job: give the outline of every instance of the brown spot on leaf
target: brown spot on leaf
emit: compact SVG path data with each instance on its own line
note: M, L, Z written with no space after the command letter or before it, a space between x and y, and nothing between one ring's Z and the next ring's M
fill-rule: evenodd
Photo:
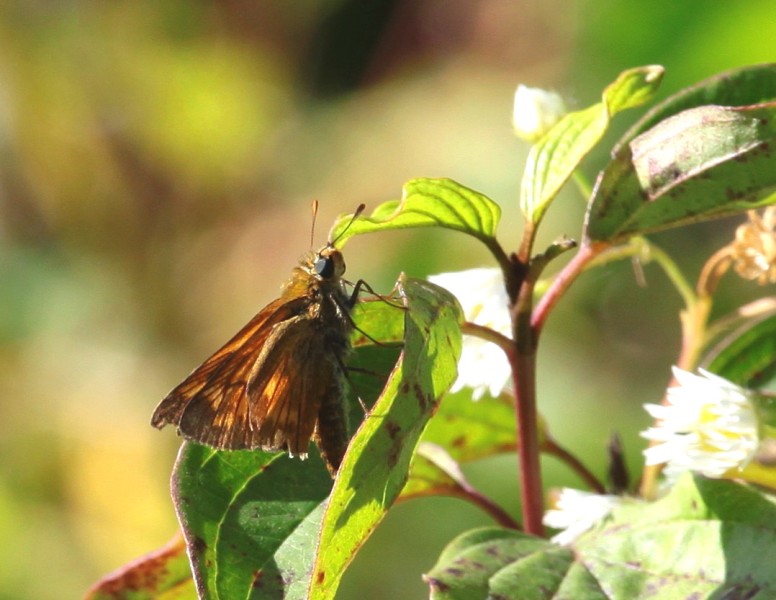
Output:
M252 587L256 588L260 586L263 575L263 571L259 570L255 571L254 570L253 576Z
M319 571L316 575L316 583L320 585L324 582L325 578L325 571Z
M451 446L458 448L465 446L466 442L466 437L462 435L455 437L451 442Z
M402 448L401 426L394 421L390 420L387 420L384 425L390 439L390 446L388 450L386 459L391 468L397 464Z
M437 590L441 592L445 592L451 589L449 585L435 578L423 575L423 579L433 590Z
M385 426L387 431L392 440L395 440L401 429L399 425L392 421L386 421Z
M413 392L416 397L419 401L420 406L424 410L433 404L434 400L433 396L425 392L421 386L416 382L413 386Z

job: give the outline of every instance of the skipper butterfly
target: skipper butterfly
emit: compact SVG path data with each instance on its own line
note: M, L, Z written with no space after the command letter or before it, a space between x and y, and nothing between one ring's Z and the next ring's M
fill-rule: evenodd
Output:
M337 472L348 444L347 419L344 391L345 361L351 349L350 334L354 326L350 314L364 281L358 281L349 295L344 286L345 261L334 240L302 259L283 288L280 297L265 307L227 343L208 358L162 400L153 413L151 424L159 429L169 424L177 426L179 434L192 441L223 450L260 449L268 451L286 450L292 456L306 457L310 440L314 440L332 476ZM365 208L362 204L354 214L351 224Z

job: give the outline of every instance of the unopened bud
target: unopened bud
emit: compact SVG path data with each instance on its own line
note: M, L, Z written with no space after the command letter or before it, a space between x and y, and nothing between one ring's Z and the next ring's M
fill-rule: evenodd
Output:
M566 114L566 107L560 95L538 88L530 88L521 84L517 88L515 95L513 118L513 127L518 137L533 143L539 139Z

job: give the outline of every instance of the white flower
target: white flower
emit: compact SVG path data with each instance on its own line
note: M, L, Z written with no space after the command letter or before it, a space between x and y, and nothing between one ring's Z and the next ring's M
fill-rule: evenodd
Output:
M614 508L622 502L622 497L611 495L604 495L581 491L568 488L562 488L554 509L546 511L543 520L544 526L564 530L551 538L551 542L565 546L571 544L580 536L608 516Z
M517 88L515 95L513 116L512 123L517 136L530 142L535 142L540 138L567 113L562 97L556 93L536 88L530 88L521 84Z
M462 306L466 320L492 329L511 338L511 321L508 309L508 298L505 290L502 272L496 268L479 268L464 271L428 276L430 281L448 290L456 296ZM465 336L459 366L458 379L450 391L455 392L465 387L473 388L473 399L477 400L487 392L494 397L498 396L511 379L511 367L502 350L494 344L477 337Z
M702 370L696 375L675 367L672 371L679 385L668 389L666 405L646 404L645 408L649 414L660 422L657 426L649 428L641 434L644 438L660 443L646 449L644 453L647 465L666 464L665 475L671 481L683 472L689 470L714 478L723 477L729 470L742 470L753 457L760 443L756 414L752 401L752 392L738 386L725 379Z

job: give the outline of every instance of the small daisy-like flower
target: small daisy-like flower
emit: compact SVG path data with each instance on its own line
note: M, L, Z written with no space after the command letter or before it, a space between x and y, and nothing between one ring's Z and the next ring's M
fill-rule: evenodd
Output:
M560 493L553 509L547 510L542 521L545 526L564 530L551 538L551 542L564 546L571 544L584 533L596 525L609 515L613 509L622 502L622 497L611 495L604 495L581 491L569 488L563 488Z
M540 138L567 113L562 97L556 93L537 88L530 88L522 84L517 87L514 102L513 118L512 120L514 129L517 136L532 143Z
M754 211L747 211L749 221L739 226L736 231L735 240L730 246L735 271L744 279L755 280L761 285L768 283L776 283L776 206L769 206L761 215Z
M760 444L756 412L752 401L754 393L701 369L698 375L674 367L673 372L678 385L668 389L666 405L645 404L645 410L661 423L650 428L640 434L645 438L658 443L644 450L647 465L666 464L665 476L671 481L681 473L688 470L715 478L723 477L730 471L734 474L744 468L754 456Z
M432 282L445 288L456 296L462 306L466 320L494 330L511 338L511 323L508 307L508 299L504 286L503 273L497 268L479 268L464 271L440 274L427 277ZM511 367L502 350L495 344L473 336L465 336L459 366L458 378L450 392L455 392L465 387L473 388L473 399L477 400L487 392L494 397L498 396L511 379Z

